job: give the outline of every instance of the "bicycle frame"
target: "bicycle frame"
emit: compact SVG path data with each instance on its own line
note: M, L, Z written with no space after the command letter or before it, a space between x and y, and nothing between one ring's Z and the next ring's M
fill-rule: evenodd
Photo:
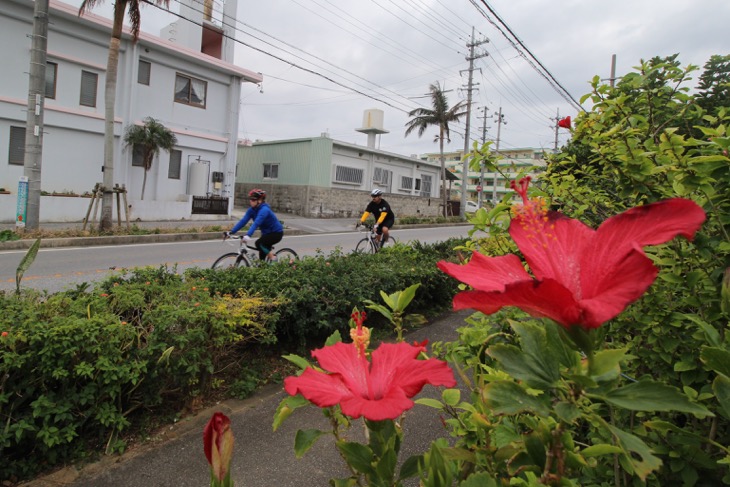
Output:
M259 260L257 255L259 251L255 246L249 245L243 240L243 237L235 235L230 235L223 240L229 240L233 241L238 240L239 244L237 252L230 252L225 254L220 257L213 263L212 268L227 267L238 267L243 263L246 267L250 267L254 262ZM272 263L278 261L281 257L284 262L292 263L299 258L295 251L289 248L282 248L275 252L273 246L266 261ZM250 250L256 252L255 260L251 256Z
M374 230L374 225L364 223L361 225L367 229L365 238L361 239L356 246L355 252L360 252L377 253L381 247L381 240L377 239L378 235ZM389 239L390 243L395 243L395 238L391 235ZM358 228L359 232L364 232ZM367 245L367 249L363 248Z

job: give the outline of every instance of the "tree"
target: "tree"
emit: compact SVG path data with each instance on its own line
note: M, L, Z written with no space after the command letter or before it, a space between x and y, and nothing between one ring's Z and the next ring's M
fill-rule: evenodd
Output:
M465 101L461 101L449 109L447 95L438 82L429 86L432 105L432 109L420 108L411 111L408 115L413 118L405 124L407 128L405 134L407 136L413 131L418 129L418 136L421 137L427 128L431 126L439 126L439 133L434 139L439 141L441 172L441 177L443 212L444 218L447 214L447 197L446 190L444 186L446 179L446 173L444 153L444 139L450 142L450 134L449 123L457 121L467 114Z
M151 167L155 156L163 149L169 152L177 142L177 138L171 131L158 121L151 117L146 117L143 125L131 125L127 127L124 137L124 141L126 145L136 148L141 151L143 159L144 175L141 196L143 201L145 190L147 177L147 173Z
M105 115L104 138L103 188L102 209L100 223L100 230L109 230L112 226L112 210L113 200L112 195L114 160L114 122L119 51L125 15L128 6L129 10L130 31L134 43L138 39L141 23L140 7L143 2L139 0L115 0L112 29L107 64L105 87ZM79 10L79 17L103 2L103 0L83 0ZM169 0L152 0L144 2L169 7Z
M730 107L730 55L712 55L705 65L697 87L699 91L696 96L697 103L707 112L711 115L715 115L718 108L723 107Z

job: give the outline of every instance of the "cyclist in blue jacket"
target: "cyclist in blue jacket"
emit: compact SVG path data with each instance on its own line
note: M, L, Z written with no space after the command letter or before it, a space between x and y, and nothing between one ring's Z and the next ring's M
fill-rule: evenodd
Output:
M259 251L259 256L261 260L268 258L273 258L273 254L269 255L274 245L282 240L283 236L283 227L277 216L265 201L266 197L266 192L261 189L252 189L249 193L249 199L250 207L241 220L234 225L230 232L224 232L224 238L227 238L230 234L234 234L242 228L251 220L253 221L245 236L242 238L245 243L249 242L254 232L258 229L261 231L261 237L255 242L255 246Z

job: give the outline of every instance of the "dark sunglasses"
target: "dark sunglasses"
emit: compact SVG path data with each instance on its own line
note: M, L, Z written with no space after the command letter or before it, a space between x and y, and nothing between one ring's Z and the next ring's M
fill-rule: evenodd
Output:
M252 197L250 197L249 200L252 201L258 201L258 198Z

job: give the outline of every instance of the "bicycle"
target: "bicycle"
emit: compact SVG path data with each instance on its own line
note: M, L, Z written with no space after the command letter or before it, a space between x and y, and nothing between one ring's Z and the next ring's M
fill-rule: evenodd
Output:
M363 223L357 227L361 233L360 227L365 227L368 231L365 237L358 242L355 249L355 253L368 253L373 254L378 252L382 247L381 242L377 239L378 235L374 230L374 225L366 223ZM388 240L384 245L389 247L397 243L395 237L391 234Z
M249 250L255 251L255 260L258 261L258 250L255 246L247 245L241 236L235 235L230 235L223 240L231 239L232 241L239 240L239 250L236 252L230 252L223 255L214 262L211 268L216 269L236 268L243 264L244 266L249 267L253 266L251 254ZM272 246L273 259L267 259L269 263L285 263L290 264L299 259L295 251L289 248L283 248L275 252Z

